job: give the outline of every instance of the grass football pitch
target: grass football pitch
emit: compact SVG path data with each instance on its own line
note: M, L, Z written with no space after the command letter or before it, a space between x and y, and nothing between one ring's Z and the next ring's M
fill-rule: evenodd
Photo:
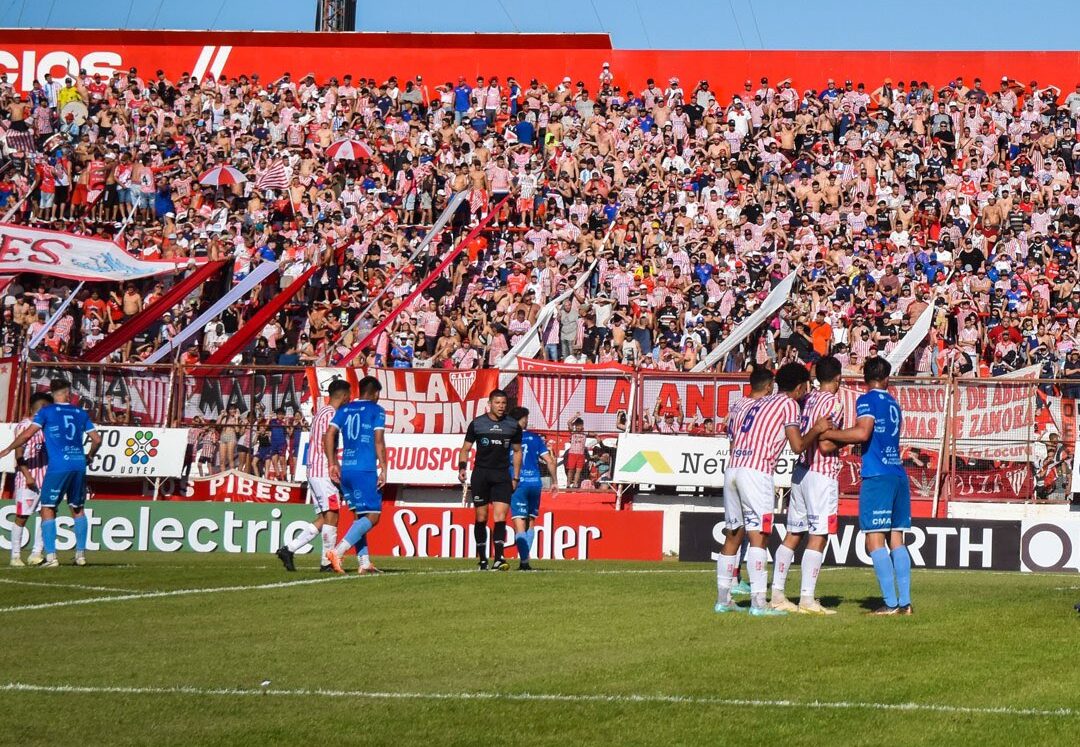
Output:
M914 572L914 618L873 618L865 610L878 602L871 570L832 569L821 572L819 595L839 613L829 618L794 616L766 620L712 613L716 582L711 565L678 563L540 562L539 573L479 573L461 561L381 559L382 577L329 576L315 572L313 556L298 557L299 572L287 575L273 556L98 554L87 568L0 569L0 621L7 646L0 663L0 695L4 716L0 744L40 745L497 744L808 744L1076 744L1080 729L1080 618L1072 608L1080 596L1077 577L966 572ZM794 570L788 589L798 591L798 573Z

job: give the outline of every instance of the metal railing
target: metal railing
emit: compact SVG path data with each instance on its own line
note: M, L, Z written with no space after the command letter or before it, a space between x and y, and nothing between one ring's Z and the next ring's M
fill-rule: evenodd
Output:
M901 445L915 500L1068 501L1072 496L1072 466L1076 455L1078 380L897 377L890 383L904 413ZM71 381L76 401L84 404L96 421L110 424L188 427L200 431L191 438L193 460L203 453L209 460L200 470L237 468L290 479L295 461L295 432L308 426L318 377L305 368L245 366L239 367L28 362L20 372L13 418L24 413L30 393L47 389L50 379L61 376ZM502 372L498 378L513 399L532 410L530 427L546 437L559 462L558 487L609 490L619 432L670 432L706 434L721 431L732 404L748 392L745 374L695 374L655 371L585 372L579 375L534 371ZM427 419L423 432L463 433L470 414L484 412L484 395L447 394L461 417ZM417 404L399 398L382 403L401 432L414 427ZM858 453L845 453L840 479L841 496L854 497L858 490ZM850 426L862 383L845 381L842 393ZM288 434L284 458L280 454L282 417ZM456 379L443 387L448 393Z

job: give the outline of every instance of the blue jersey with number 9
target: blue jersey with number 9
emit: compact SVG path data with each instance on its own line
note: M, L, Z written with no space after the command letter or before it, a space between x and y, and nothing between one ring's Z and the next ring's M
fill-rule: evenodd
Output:
M33 422L42 427L48 459L49 468L58 472L62 471L85 470L87 465L83 447L84 433L96 429L85 410L69 403L58 403L45 406L34 415Z
M376 402L365 400L357 400L345 404L338 408L331 422L341 434L342 455L341 460L341 471L346 472L374 472L378 470L375 446L375 430L385 430L386 418L385 410Z
M896 400L887 392L875 389L860 396L856 403L856 418L870 417L874 418L874 427L870 439L863 444L861 473L862 477L871 477L881 475L905 475L902 463L899 440L902 424L902 413Z

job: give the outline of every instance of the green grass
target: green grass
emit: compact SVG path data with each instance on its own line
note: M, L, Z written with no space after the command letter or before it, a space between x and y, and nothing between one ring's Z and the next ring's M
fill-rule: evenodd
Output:
M712 613L716 584L710 567L701 564L545 563L537 574L454 572L472 567L462 562L381 559L389 574L373 578L339 578L308 585L110 601L42 609L9 608L126 594L62 587L64 583L143 592L322 580L305 557L300 573L286 574L273 557L139 554L92 554L90 568L0 569L0 623L9 646L0 661L0 684L141 688L195 687L200 693L0 692L5 720L0 743L25 745L380 744L829 744L1073 744L1080 733L1080 680L1076 578L1064 576L916 571L914 618L868 618L875 583L870 570L829 570L821 574L819 594L840 613L830 618L753 619ZM415 698L304 694L315 689L372 693L633 696L683 696L686 702L618 699ZM779 705L774 702L918 704L973 708L972 712ZM211 689L257 690L268 679L270 694L210 694ZM1018 709L1072 709L1062 714L1022 715ZM772 704L732 704L734 700L766 700Z

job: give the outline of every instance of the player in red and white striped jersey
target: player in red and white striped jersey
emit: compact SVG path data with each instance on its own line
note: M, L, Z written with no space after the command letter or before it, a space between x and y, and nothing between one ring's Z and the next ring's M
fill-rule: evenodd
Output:
M27 520L38 510L40 499L40 490L47 466L47 455L44 445L44 431L35 427L36 433L22 446L15 453L17 467L14 486L15 493L16 513L11 532L10 566L18 567L25 565L21 558L21 551ZM16 436L31 427L33 417L42 407L53 402L51 395L42 391L31 396L29 416L21 421L16 428ZM42 534L40 528L35 537L29 563L34 566L43 561Z
M736 401L730 410L722 431L729 439L729 451L733 436L740 428L747 410L760 400L772 394L774 387L774 372L763 366L755 366L749 376L750 394ZM733 578L729 593L745 595L750 593L750 585L740 579L742 557L746 543L745 538L735 553ZM721 559L718 557L717 574L721 573ZM725 527L725 534L730 531ZM733 512L738 510L733 508Z
M793 474L787 519L787 535L775 554L771 605L776 609L812 614L830 615L835 612L821 606L815 598L816 584L829 534L835 533L838 504L838 480L840 461L837 445L831 441L820 440L801 454ZM835 357L827 356L817 360L815 371L820 387L804 399L800 427L805 434L812 424L826 417L840 426L844 420L842 401L838 395L843 367ZM786 599L786 578L802 535L808 533L809 537L802 561L800 600L797 606Z
M316 519L288 545L279 549L276 554L288 571L295 571L294 554L306 545L321 531L322 547L320 566L321 572L333 572L326 553L334 547L337 541L338 514L340 506L339 490L330 477L329 467L325 451L321 447L328 428L338 408L351 397L351 389L347 381L338 379L330 383L328 390L328 402L316 411L312 420L305 464L307 468L308 492L316 513Z
M778 393L760 398L744 411L737 422L732 421L733 431L731 454L724 478L725 521L728 531L718 568L718 600L714 611L727 612L740 609L731 603L730 588L736 554L745 533L750 537L747 559L751 588L750 613L756 617L786 614L765 604L768 582L767 564L768 560L767 540L770 533L774 491L773 474L785 440L797 455L814 443L818 436L833 425L828 418L820 419L805 435L800 431L798 400L807 392L810 376L806 368L795 362L781 367L776 376Z

